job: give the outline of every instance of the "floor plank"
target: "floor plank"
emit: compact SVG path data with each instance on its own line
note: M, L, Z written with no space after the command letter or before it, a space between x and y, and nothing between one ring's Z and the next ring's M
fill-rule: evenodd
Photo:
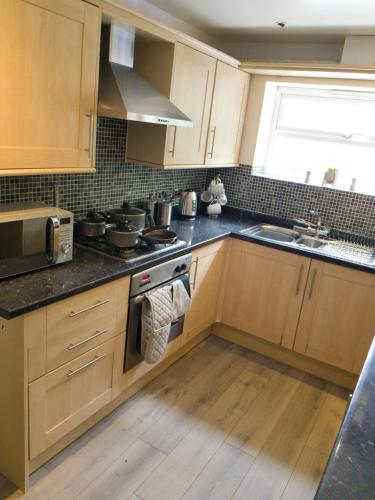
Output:
M275 371L272 377L250 409L238 423L227 438L228 443L241 449L256 458L262 447L296 391L301 381L302 373L285 366Z
M245 368L249 371L259 372L259 367L254 363L254 370L252 370L252 364L245 358L241 357L241 351L233 345L232 348L222 352L221 357L206 370L200 379L199 383L195 384L183 397L179 399L178 404L173 407L154 425L142 435L142 439L167 454L173 450L194 425L198 423L200 418L218 399L233 382L240 373Z
M317 415L326 395L326 383L313 377L305 375L284 412L276 424L251 468L233 498L237 500L248 500L250 491L252 500L262 500L279 499L283 493L300 454L305 445Z
M225 440L228 434L241 416L246 412L257 395L265 385L265 379L241 367L241 372L236 380L217 401L168 456L155 470L150 477L136 492L142 499L147 500L161 499L166 500L175 500L181 497L191 485Z
M101 500L108 498L115 500L127 498L131 496L134 492L150 474L153 470L166 456L155 448L149 445L139 438L131 447L95 480L82 491L78 495L77 499L82 500Z
M236 448L224 443L214 455L183 497L184 500L230 500L253 463L254 459L247 454Z
M298 460L292 475L282 496L282 500L313 500L329 455L312 449L313 448L305 447L302 452Z
M262 499L307 500L313 497L328 454L335 438L346 408L346 391L337 387L215 337L210 337L141 391L31 476L29 492L25 496L0 475L0 499L75 500L115 499L146 500L172 499L197 500L243 498L254 500Z
M338 387L330 386L328 395L322 407L318 418L309 437L307 445L317 451L327 454L329 454L333 446L342 422L342 418L345 412L348 400L348 391Z

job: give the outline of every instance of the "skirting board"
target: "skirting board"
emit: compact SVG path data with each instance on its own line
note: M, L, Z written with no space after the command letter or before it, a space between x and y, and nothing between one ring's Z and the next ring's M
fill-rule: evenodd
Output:
M272 343L268 342L237 329L221 323L215 323L212 327L212 333L217 336L229 341L298 369L314 375L328 381L352 390L355 388L358 378L356 375L350 373L294 352Z
M159 364L153 369L138 380L107 405L92 416L63 438L40 455L29 462L29 472L31 473L39 468L58 453L69 445L102 419L109 414L139 391L192 349L210 335L211 331L211 326L197 335L164 361Z

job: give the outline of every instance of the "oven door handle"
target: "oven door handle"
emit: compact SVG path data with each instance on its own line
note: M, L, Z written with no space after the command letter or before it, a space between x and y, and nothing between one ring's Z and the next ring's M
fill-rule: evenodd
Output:
M188 274L183 274L172 281L175 281L181 279L189 296L190 298L191 296L191 292L189 279ZM132 299L134 304L138 305L142 304L145 298L145 294L144 294L136 296Z

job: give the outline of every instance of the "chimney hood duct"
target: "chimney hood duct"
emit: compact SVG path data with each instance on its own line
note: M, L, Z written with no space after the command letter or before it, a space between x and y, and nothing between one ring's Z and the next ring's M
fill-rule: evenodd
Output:
M159 124L192 127L194 123L163 95L133 69L135 29L129 26L111 25L103 25L102 32L99 89L98 115L135 121Z

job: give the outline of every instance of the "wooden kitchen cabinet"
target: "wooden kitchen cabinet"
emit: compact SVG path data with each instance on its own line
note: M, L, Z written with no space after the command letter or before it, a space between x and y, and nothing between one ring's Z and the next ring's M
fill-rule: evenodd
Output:
M29 407L30 459L34 458L47 449L111 401L114 376L112 372L121 370L122 365L115 367L116 339L112 339L100 346L89 351L70 362L29 384ZM118 343L124 344L124 338L120 335Z
M233 240L230 256L228 262L226 278L226 288L223 301L221 322L225 324L290 349L293 345L310 265L310 259L294 254L238 240Z
M100 27L100 9L90 4L77 0L56 0L48 2L44 0L2 0L0 22L0 72L1 76L0 95L0 175L9 175L87 171L94 170L96 102L97 98Z
M184 45L180 43L173 44L152 42L154 43L142 43L137 46L135 56L135 69L146 78L166 96L193 121L193 127L164 126L152 124L133 122L129 122L127 157L129 161L135 161L168 167L188 165L200 165L204 164L209 119L216 67L216 59Z
M375 275L318 261L312 263L294 349L296 351L347 371L358 374L361 369L375 332Z
M192 128L159 125L133 122L129 122L127 150L128 161L166 168L200 167L207 164L231 165L238 164L239 153L249 82L249 75L212 57L179 43L174 44L149 42L138 44L135 54L135 69L165 95L193 121Z
M191 293L191 307L186 316L185 321L183 337L185 342L189 340L213 324L216 320L219 295L223 272L226 241L220 241L204 247L203 247L192 252L192 266L190 271Z
M243 126L249 86L250 76L246 73L218 60L216 74L214 91L211 112L205 164L236 165L239 161L239 154L241 143Z

